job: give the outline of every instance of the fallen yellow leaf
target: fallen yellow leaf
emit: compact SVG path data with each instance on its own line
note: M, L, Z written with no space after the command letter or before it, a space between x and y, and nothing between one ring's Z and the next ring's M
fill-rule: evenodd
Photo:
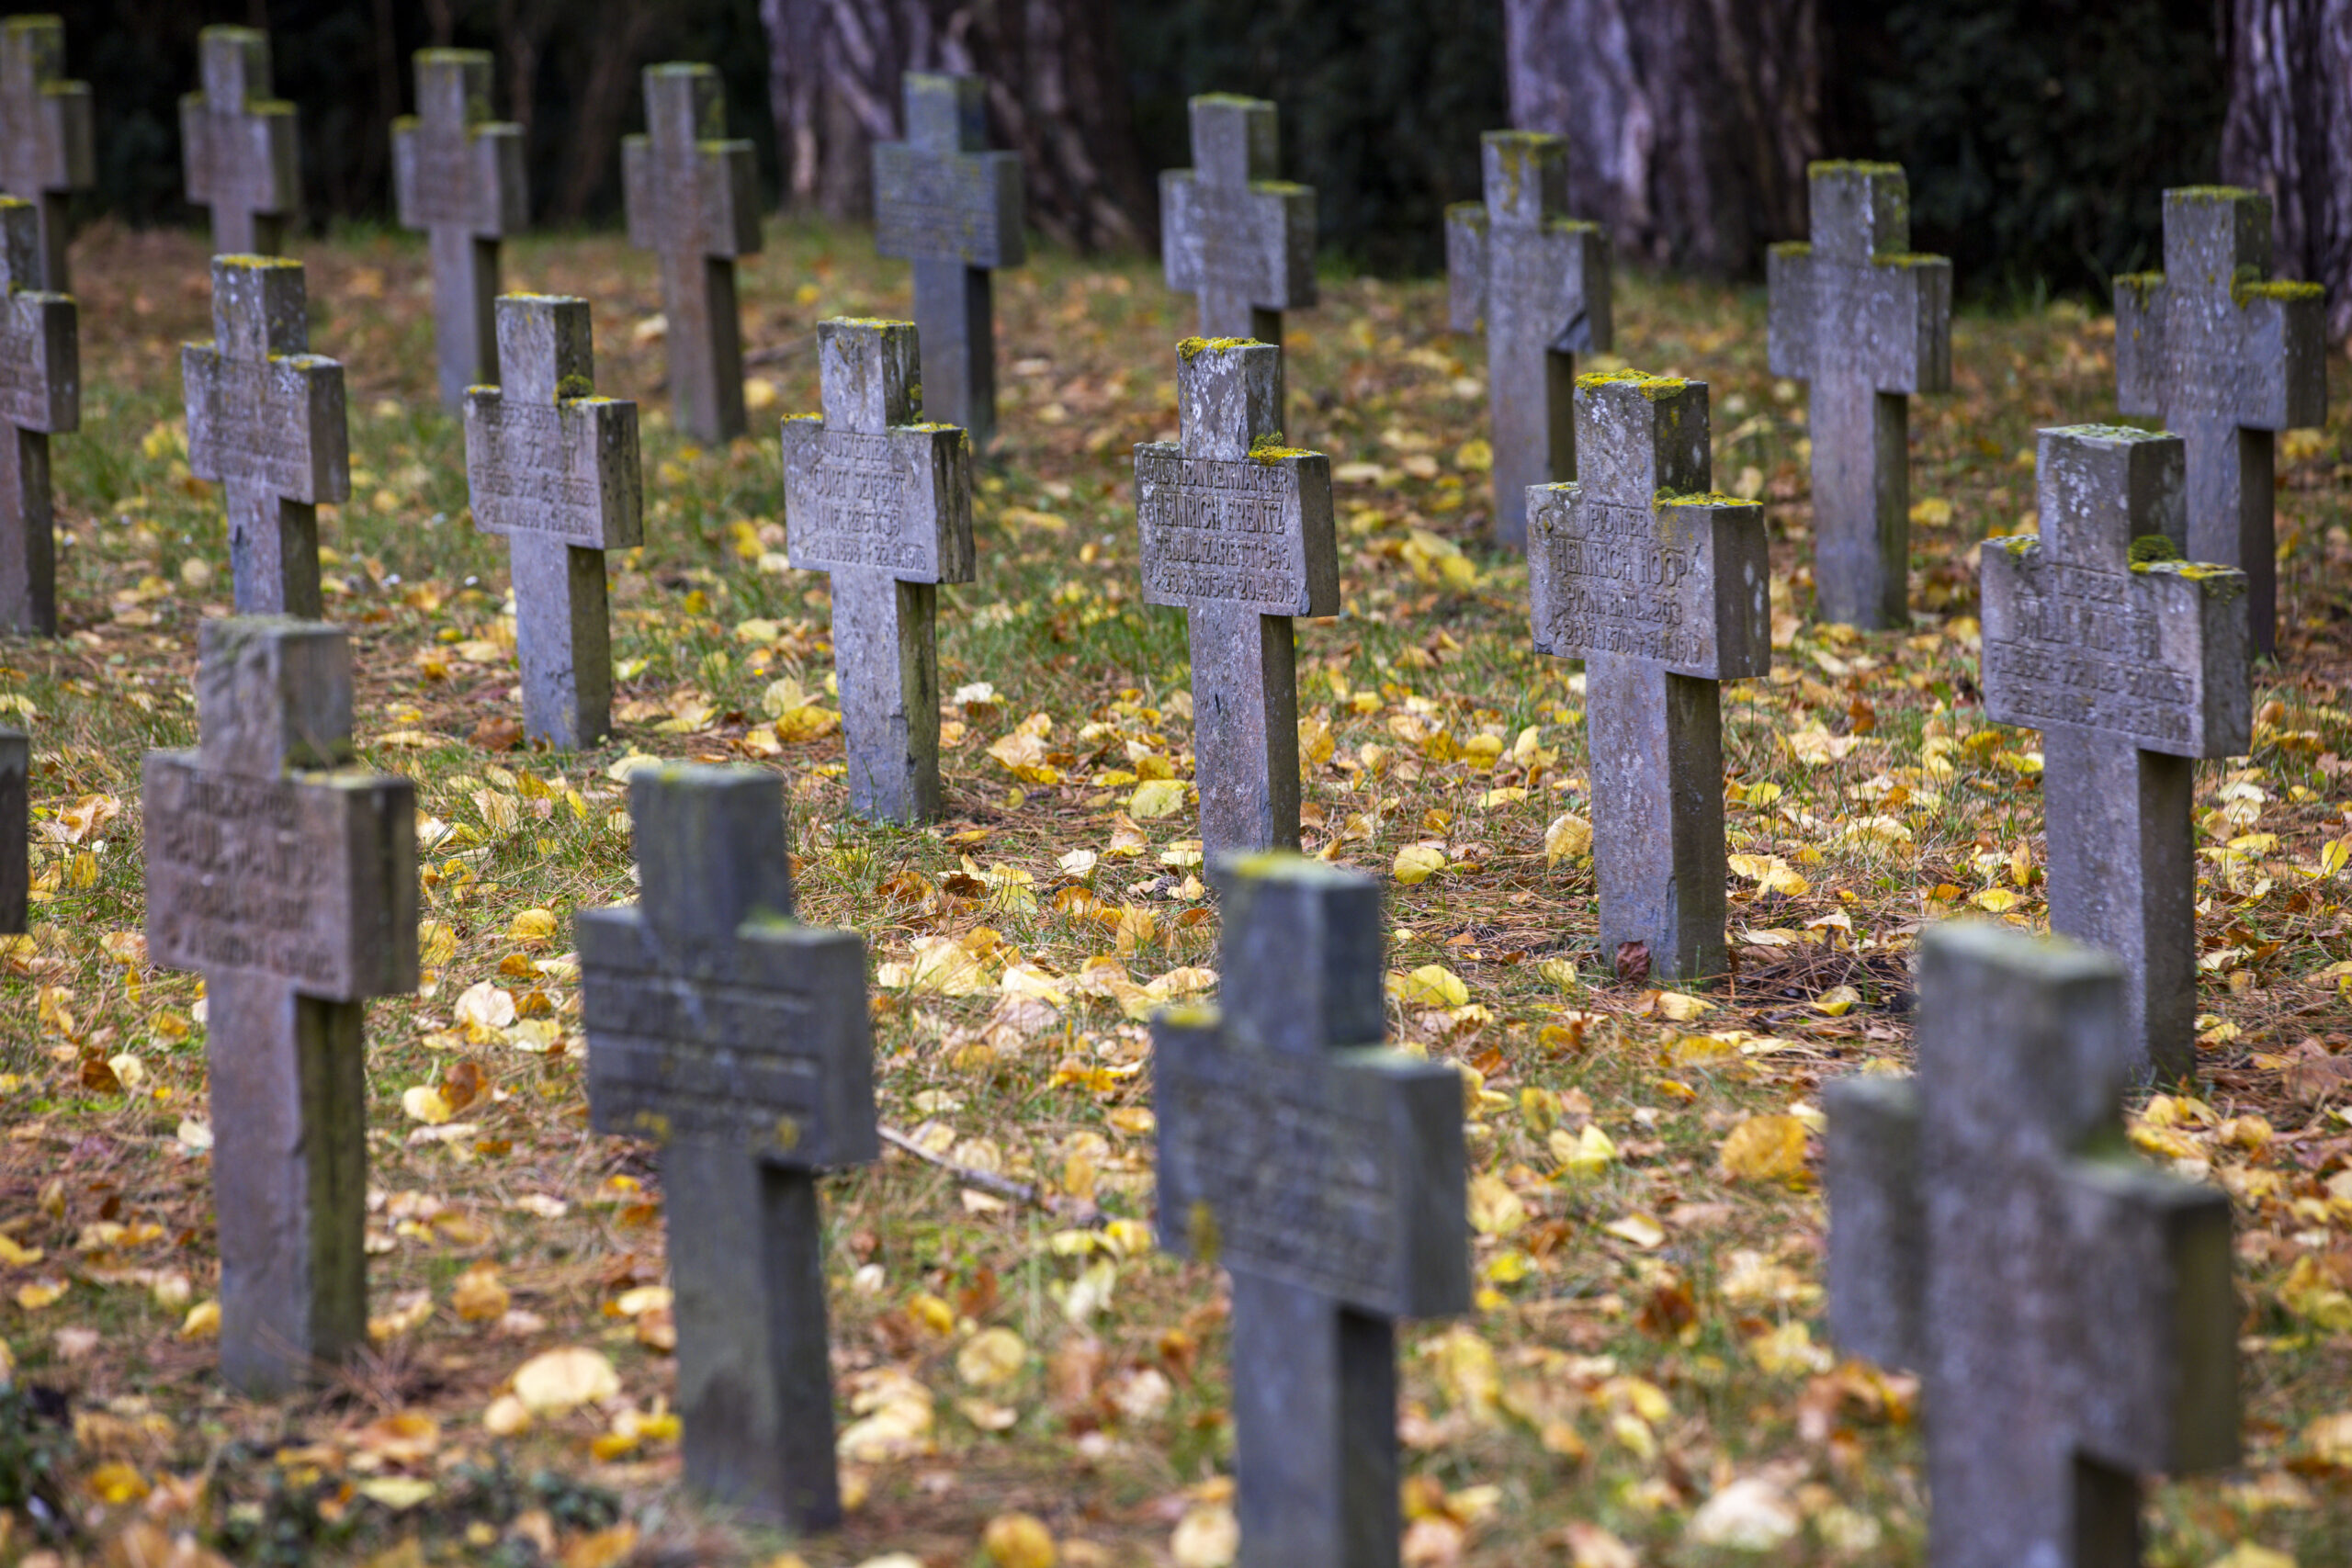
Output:
M1147 780L1137 784L1130 798L1126 808L1132 817L1140 819L1156 819L1171 816L1184 805L1189 786L1183 781L1170 778Z
M994 1568L1055 1568L1058 1556L1052 1534L1042 1521L1028 1513L1013 1512L998 1516L986 1526L981 1541L982 1550Z
M1017 1376L1027 1360L1027 1348L1018 1334L1004 1326L991 1326L973 1336L958 1351L956 1360L958 1374L966 1383L977 1387L997 1387Z
M1399 885L1413 886L1422 882L1445 866L1446 859L1442 850L1424 844L1412 844L1400 849L1395 858L1392 869L1393 877Z
M1592 841L1592 828L1587 819L1572 812L1559 815L1547 827L1543 839L1547 863L1555 863L1562 859L1589 853Z
M1397 979L1396 989L1400 1000L1407 1004L1453 1008L1465 1005L1468 1000L1467 987L1460 976L1442 965L1431 964L1420 966Z
M537 1415L560 1415L584 1404L599 1403L620 1393L620 1382L611 1362L602 1352L584 1347L563 1347L534 1357L518 1369L513 1379L513 1392L526 1412Z
M1749 1117L1733 1129L1721 1146L1719 1158L1724 1174L1732 1179L1752 1180L1792 1180L1804 1177L1806 1134L1804 1123L1792 1115L1765 1114Z
M1825 991L1815 998L1811 1005L1817 1010L1830 1017L1842 1016L1860 1001L1860 994L1853 987L1840 984Z

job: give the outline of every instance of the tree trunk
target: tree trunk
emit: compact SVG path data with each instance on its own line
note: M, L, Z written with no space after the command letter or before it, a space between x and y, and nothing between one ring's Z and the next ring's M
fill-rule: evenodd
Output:
M843 218L870 212L872 147L903 134L900 73L910 69L977 74L988 83L992 141L1022 154L1029 221L1055 242L1080 250L1150 243L1156 228L1153 191L1139 164L1107 6L1087 0L761 0L771 58L770 83L788 205Z
M2352 0L2221 0L2221 38L2229 96L2222 140L2221 168L2224 180L2264 191L2274 199L2274 276L2317 282L2325 287L2330 335L2352 332Z
M1806 164L1820 155L1823 42L1817 0L1503 0L1512 124L1567 137L1571 211L1606 223L1619 254L1717 276L1756 274L1767 242L1804 236L1807 226Z

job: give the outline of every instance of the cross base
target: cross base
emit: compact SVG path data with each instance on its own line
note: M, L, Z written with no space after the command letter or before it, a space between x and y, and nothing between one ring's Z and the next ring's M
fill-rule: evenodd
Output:
M2275 434L2270 430L2241 427L2231 415L2180 413L2166 418L2166 428L2183 437L2187 454L2188 559L2238 567L2246 576L2249 642L2254 654L2269 655L2276 652L2277 582L2275 528Z
M311 620L322 615L315 505L283 499L273 492L233 481L226 483L234 608L239 615L280 615Z
M1812 442L1813 548L1816 604L1823 618L1868 630L1908 626L1908 501L1907 395L1876 391L1866 378L1821 372L1812 381L1808 425Z
M949 259L916 259L912 264L915 321L922 352L923 418L961 427L967 432L976 450L984 450L994 442L996 400L993 360L992 272Z
M516 607L517 649L522 676L526 737L562 749L573 749L604 739L610 729L611 674L607 588L603 551L577 547L563 540L517 533L509 536L510 570Z
M1291 616L1262 615L1248 606L1204 604L1187 609L1194 715L1194 747L1204 863L1214 865L1223 854L1299 846L1299 781L1295 652Z
M468 387L500 382L495 328L495 302L500 271L500 242L454 225L436 225L430 230L439 393L444 408L462 412Z
M212 1166L220 1266L220 1359L224 1380L243 1393L265 1398L287 1393L367 1343L364 1236L366 1136L364 1003L325 1001L296 993L281 977L216 971L206 978L211 1121L220 1150Z
M0 430L0 634L53 637L57 634L53 526L48 437L44 433L12 426Z
M2193 1079L2197 965L2192 819L2194 764L2190 759L2138 750L2129 739L2061 725L2042 731L2042 790L2047 825L2049 902L2052 930L2117 956L2124 965L2123 998L2130 1039L2140 1043L2137 1055L2161 1082Z
M943 802L938 761L939 728L935 634L936 584L903 581L879 570L837 567L831 571L832 639L849 771L852 811L868 820L907 823L937 817Z
M1603 968L1612 967L1621 944L1638 942L1647 947L1652 979L1702 980L1724 974L1725 861L1719 684L1670 673L1650 660L1593 651L1585 660L1595 869L1600 908L1600 956Z
M1394 1568L1399 1560L1398 1467L1395 1434L1396 1399L1393 1327L1388 1320L1347 1310L1311 1290L1237 1271L1231 1275L1231 1364L1249 1372L1233 1380L1240 1568L1295 1568L1306 1563L1337 1568Z
M835 1461L821 1224L814 1174L764 1164L731 1143L676 1138L660 1155L677 1330L677 1400L683 1424L683 1461L689 1484L760 1517L808 1531L831 1528L841 1518Z
M664 248L662 266L673 407L680 428L698 441L725 442L747 430L735 262L731 259L701 255L679 256L673 248Z

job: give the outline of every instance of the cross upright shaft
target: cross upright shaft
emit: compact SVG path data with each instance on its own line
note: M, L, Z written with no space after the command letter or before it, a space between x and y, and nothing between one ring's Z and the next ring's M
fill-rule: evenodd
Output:
M493 58L481 51L424 50L413 56L418 112L393 123L396 203L402 226L429 231L433 267L438 377L443 406L461 411L469 386L500 381L493 303L498 291L500 241L526 225L527 210L522 127L489 118Z
M39 291L40 231L33 206L12 197L0 197L0 634L54 636L58 630L48 435L79 427L78 307L69 295Z
M186 196L191 204L210 209L215 255L283 254L287 222L300 208L298 116L292 104L272 97L270 45L266 32L248 28L212 25L199 33L201 89L181 99Z
M62 21L54 16L17 16L0 20L0 190L34 206L39 231L32 266L16 276L15 287L62 294L70 291L67 254L70 233L67 202L71 193L96 184L92 99L87 83L65 80L65 39Z
M28 930L28 895L29 774L30 767L29 738L23 730L0 727L0 934L19 934Z

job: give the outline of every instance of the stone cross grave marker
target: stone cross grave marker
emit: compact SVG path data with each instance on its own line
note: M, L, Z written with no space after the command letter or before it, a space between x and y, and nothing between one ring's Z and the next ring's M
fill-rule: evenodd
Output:
M831 320L818 326L822 414L788 417L781 426L787 556L794 568L831 573L832 637L854 813L874 820L910 822L935 817L941 809L935 584L974 580L970 455L961 429L922 420L922 375L917 326L900 321Z
M78 313L76 300L62 293L36 291L40 232L32 206L16 198L0 198L0 634L55 636L57 626L49 435L79 428Z
M318 616L321 608L316 506L348 497L348 442L343 370L339 362L308 352L308 312L304 269L300 262L253 255L216 255L212 260L214 339L182 347L189 466L196 477L224 484L236 610L242 613Z
M2120 1103L2134 1053L2124 1024L2123 979L2111 957L1987 921L1931 924L1921 935L1916 1076L1850 1075L1826 1087L1829 1323L1842 1350L1922 1373L1930 1517L1928 1556L1937 1568L2120 1568L2139 1562L2140 1475L2222 1467L2237 1457L2238 1407L2230 1201L2221 1190L2180 1179L2126 1153Z
M2327 416L2324 290L2315 283L2268 281L2272 250L2272 198L2252 190L2197 186L2164 194L2164 272L2119 276L2114 292L2119 406L2126 414L2158 417L2187 443L2188 556L2236 568L2246 573L2249 625L2256 652L2275 649L2274 438L2276 431L2322 425Z
M271 97L270 42L265 31L216 24L200 32L201 89L181 99L186 196L191 204L210 209L214 254L283 254L287 222L300 208L297 110L291 103Z
M413 789L406 778L366 773L352 765L350 654L341 627L276 618L209 620L200 629L197 750L149 752L143 770L146 935L154 965L204 973L219 1251L221 1369L230 1385L253 1395L278 1394L367 1343L363 1221L366 1179L365 998L411 992L419 981Z
M1869 629L1908 626L1908 396L1949 390L1951 274L1949 258L1910 254L1907 182L1900 164L1816 161L1810 168L1811 241L1773 244L1769 254L1769 361L1772 374L1809 381L1814 569L1817 605L1825 618Z
M925 352L924 406L945 423L963 426L982 449L993 440L995 418L991 269L1018 265L1025 259L1020 156L1017 152L986 151L986 84L977 77L908 72L904 76L906 141L875 145L876 249L912 262L915 320Z
M1135 458L1145 600L1186 610L1194 709L1196 773L1204 854L1298 846L1299 773L1293 617L1336 615L1340 599L1329 459L1324 454L1278 447L1281 350L1269 344L1193 338L1178 344L1181 443L1139 443Z
M1283 311L1315 305L1316 194L1310 186L1277 179L1278 109L1272 102L1220 94L1194 96L1188 106L1194 167L1161 172L1164 271L1170 290L1198 295L1200 336L1211 339L1250 339L1282 347ZM1272 425L1282 429L1285 406L1283 366L1276 360Z
M524 131L519 125L490 119L492 58L487 51L434 48L414 55L417 113L393 123L393 149L397 208L401 226L429 232L433 273L439 389L444 407L462 410L469 386L500 381L493 306L498 288L501 239L527 226Z
M21 933L28 929L28 887L29 781L30 755L28 736L22 730L0 727L0 933Z
M2251 713L2246 580L2242 571L2178 558L2188 532L2181 437L2120 427L2083 426L2041 430L2037 458L2041 534L1987 540L1981 553L1982 681L1987 717L2041 730L2049 903L2052 930L2114 954L2125 967L2124 999L2138 1070L2169 1080L2193 1077L2197 960L2192 815L2194 759L2238 755L2250 750Z
M1512 549L1525 549L1527 487L1576 478L1573 405L1576 353L1608 349L1612 342L1609 243L1600 225L1565 218L1566 178L1566 140L1555 135L1514 130L1487 132L1482 138L1483 200L1449 206L1446 228L1452 328L1474 332L1483 320L1487 336L1495 538Z
M642 487L636 404L594 395L591 309L584 299L517 294L497 300L497 356L506 381L469 389L466 413L467 469L476 525L508 539L526 737L565 749L594 743L609 732L612 676L605 552L642 543Z
M33 269L17 276L17 287L68 293L69 196L96 184L92 99L86 82L65 80L65 36L62 21L55 16L17 16L0 20L0 191L35 206L39 231Z
M806 1530L839 1522L818 1168L874 1161L880 1152L873 1095L864 941L854 931L807 927L794 920L782 779L763 769L669 764L631 774L630 803L641 891L639 904L581 913L577 922L594 1127L659 1143L677 1325L677 1394L687 1481L721 1500Z
M1236 1472L1242 1567L1395 1568L1399 1555L1394 1319L1458 1314L1470 1305L1461 1078L1455 1067L1385 1048L1381 886L1364 874L1281 852L1227 858L1218 868L1224 907L1219 1005L1163 1010L1153 1020L1159 1241L1166 1250L1224 1265L1230 1274Z
M1532 487L1528 497L1530 586L1536 651L1584 659L1601 964L1631 973L1634 943L1645 951L1653 977L1696 981L1724 974L1725 852L1719 682L1768 674L1770 662L1767 546L1762 506L1712 492L1707 385L1623 371L1579 377L1574 395L1581 481Z
M696 63L669 63L646 67L643 77L648 132L622 140L628 230L631 245L657 252L662 272L672 399L679 426L699 441L724 441L745 432L746 419L735 261L762 248L754 155L750 141L726 139L723 86L714 67Z

